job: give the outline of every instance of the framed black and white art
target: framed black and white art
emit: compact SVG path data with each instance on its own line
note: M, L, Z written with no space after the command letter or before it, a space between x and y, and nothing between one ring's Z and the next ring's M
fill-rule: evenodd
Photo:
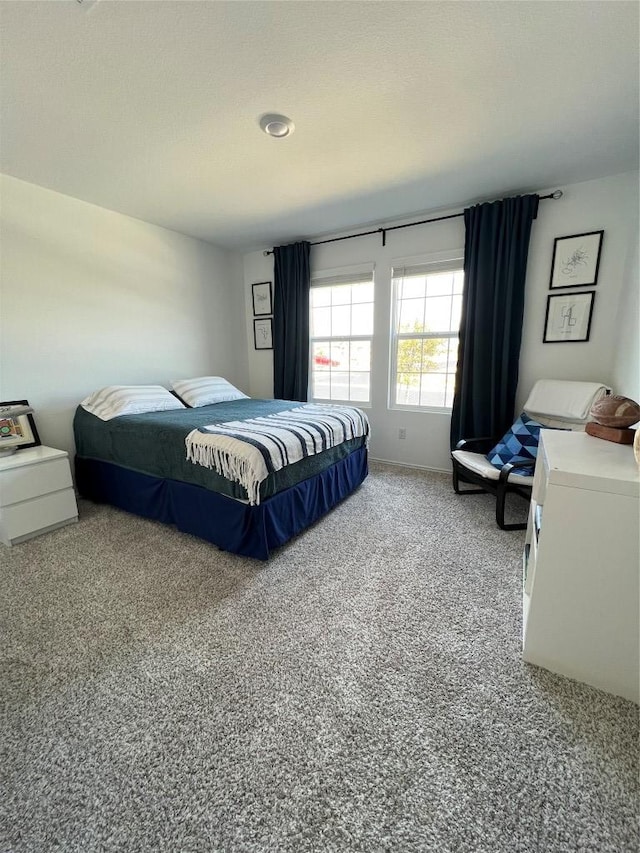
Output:
M548 295L543 342L584 342L589 340L591 322L595 293L591 291L552 295Z
M550 284L550 289L580 286L594 286L597 282L604 230L556 238L554 244Z
M254 319L254 345L256 350L268 350L273 349L272 317L264 319Z
M253 314L256 316L270 315L273 313L272 308L272 298L271 281L261 282L252 284Z

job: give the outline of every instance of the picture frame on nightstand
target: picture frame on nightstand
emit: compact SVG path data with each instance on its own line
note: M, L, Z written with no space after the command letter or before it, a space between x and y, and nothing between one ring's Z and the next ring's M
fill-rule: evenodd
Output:
M16 450L39 446L41 442L32 413L18 414L23 408L29 406L28 400L0 401L0 451L12 448Z

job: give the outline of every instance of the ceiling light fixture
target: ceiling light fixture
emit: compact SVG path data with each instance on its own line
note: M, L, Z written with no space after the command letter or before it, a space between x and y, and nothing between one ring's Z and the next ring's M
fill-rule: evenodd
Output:
M260 118L260 127L266 134L279 139L284 138L290 135L294 132L295 128L293 121L285 116L277 114L266 114Z

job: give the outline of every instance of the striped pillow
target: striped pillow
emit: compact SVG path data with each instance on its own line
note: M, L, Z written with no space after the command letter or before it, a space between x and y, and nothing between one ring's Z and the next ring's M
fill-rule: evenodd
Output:
M157 385L137 385L133 386L117 385L112 385L95 392L80 403L84 409L105 421L124 415L185 408L184 404L165 388Z
M247 398L247 396L221 377L209 376L195 378L187 380L177 380L170 383L176 394L190 407L199 407L211 404Z

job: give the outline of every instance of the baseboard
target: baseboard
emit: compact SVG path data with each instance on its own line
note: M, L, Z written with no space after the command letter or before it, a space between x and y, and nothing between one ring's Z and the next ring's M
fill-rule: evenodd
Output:
M452 474L452 468L445 469L422 465L406 463L370 456L369 458L371 462L378 462L404 468L410 468L446 474Z

